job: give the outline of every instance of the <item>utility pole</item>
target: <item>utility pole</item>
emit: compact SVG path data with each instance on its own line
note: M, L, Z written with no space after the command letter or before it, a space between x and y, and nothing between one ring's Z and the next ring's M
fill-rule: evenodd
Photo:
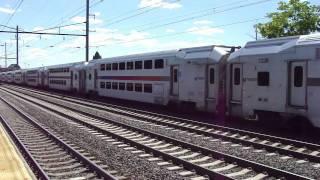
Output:
M256 24L254 25L255 31L255 40L258 40L258 25Z
M86 0L86 62L90 61L89 60L89 0Z
M4 54L5 62L5 69L7 66L7 52L6 45L7 47L6 41L4 45L5 51L5 56Z
M16 64L19 65L19 30L17 25L16 28Z

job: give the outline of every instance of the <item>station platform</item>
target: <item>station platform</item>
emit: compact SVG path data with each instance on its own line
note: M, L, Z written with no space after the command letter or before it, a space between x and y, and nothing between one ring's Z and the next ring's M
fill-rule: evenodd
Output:
M23 158L14 145L13 142L10 137L5 130L1 123L0 124L0 179L11 180L27 180L36 179L31 170L26 163Z

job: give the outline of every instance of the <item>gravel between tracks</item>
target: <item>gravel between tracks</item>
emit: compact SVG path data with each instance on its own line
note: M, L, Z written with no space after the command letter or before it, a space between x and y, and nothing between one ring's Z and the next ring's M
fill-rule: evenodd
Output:
M301 163L297 163L298 159L294 158L284 159L280 159L284 155L275 154L267 156L268 152L264 151L260 152L255 152L256 149L252 148L248 149L243 149L243 146L234 147L230 145L234 143L228 143L224 144L222 139L216 142L212 141L206 137L202 136L197 136L179 131L173 131L170 129L160 128L160 126L155 126L149 123L131 118L112 114L91 108L55 99L54 102L57 102L65 104L70 104L69 108L70 107L76 108L86 112L90 112L113 120L127 124L131 126L147 130L164 135L187 142L211 149L239 157L249 160L257 162L277 168L312 178L316 179L320 177L320 168L313 167L314 163L307 162Z
M2 97L8 99L20 108L26 112L30 114L40 122L51 128L53 130L58 133L63 137L85 149L90 153L96 156L100 160L106 164L112 169L117 170L119 174L123 175L132 179L184 179L184 178L172 171L169 171L159 166L154 162L150 162L144 158L140 158L133 154L128 151L122 149L103 141L99 138L89 132L80 129L69 123L67 119L56 115L48 111L42 110L32 105L27 104L23 101L18 101L5 93L1 93ZM7 115L7 117L13 117L18 115L12 115L12 113L2 113ZM5 110L1 112L7 112Z

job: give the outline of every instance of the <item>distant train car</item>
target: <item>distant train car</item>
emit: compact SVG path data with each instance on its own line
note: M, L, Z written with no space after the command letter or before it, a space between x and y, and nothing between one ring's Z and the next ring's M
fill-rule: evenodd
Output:
M54 89L67 91L71 91L73 88L73 84L74 80L73 79L74 69L75 65L79 64L83 64L81 63L68 63L70 64L66 64L51 66L45 68L47 69L43 72L47 75L48 79L48 86L50 89Z
M224 88L219 88L219 84L224 84L224 76L219 73L223 71L221 64L225 64L231 48L229 47L206 46L201 47L182 49L175 51L167 51L134 55L111 58L90 61L85 67L84 74L79 73L79 81L83 80L82 84L86 84L85 90L78 89L83 92L96 92L98 95L117 98L164 105L171 104L176 104L182 107L193 108L204 111L215 112L218 101L219 90Z
M4 72L0 72L0 82L4 82L5 80L5 76Z
M31 69L27 69L25 72L25 84L31 86L36 87L40 86L40 69L42 68L33 68Z
M23 84L24 82L23 70L15 70L17 71L13 71L14 75L14 83L17 84Z
M11 72L6 72L6 82L11 83L15 82L14 81L14 75L13 71L9 71Z
M320 98L320 34L313 35L289 37L249 42L242 48L231 55L228 60L229 66L228 78L230 81L228 90L229 114L250 119L259 119L260 114L268 112L287 117L300 116L305 117L310 120L314 126L320 127L320 105L319 107Z

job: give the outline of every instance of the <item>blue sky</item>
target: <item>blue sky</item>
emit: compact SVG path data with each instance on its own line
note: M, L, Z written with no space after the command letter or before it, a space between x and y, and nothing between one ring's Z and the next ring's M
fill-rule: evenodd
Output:
M255 34L253 26L257 23L268 21L263 17L269 12L276 11L278 0L232 0L228 1L222 0L123 0L119 1L103 0L90 0L91 7L90 12L91 16L90 21L90 58L98 50L103 57L109 57L129 54L196 46L218 44L243 46L245 42L253 40ZM0 24L14 27L18 25L22 30L29 31L41 30L51 27L83 22L85 13L85 0L24 0L19 8L16 8L21 0L0 0ZM80 61L85 59L85 38L79 37L32 35L20 35L20 64L23 68L27 68ZM8 51L9 57L15 57L15 34L0 34L0 45L8 42ZM83 24L60 28L61 33L84 33L85 25ZM4 47L0 47L0 57L4 55ZM59 32L58 28L42 32ZM310 0L312 4L319 4L318 0ZM4 66L4 60L0 59L0 65ZM1 30L10 30L1 26ZM14 59L7 63L13 63Z

